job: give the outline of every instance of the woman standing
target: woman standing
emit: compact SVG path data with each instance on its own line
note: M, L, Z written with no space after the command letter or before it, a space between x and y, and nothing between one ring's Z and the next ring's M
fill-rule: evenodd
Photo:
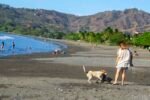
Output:
M126 71L128 68L129 67L130 67L131 58L131 54L128 48L128 45L124 42L120 42L119 45L120 47L117 53L116 65L116 69L115 80L113 84L116 85L117 83L117 81L118 79L120 73L122 77L122 81L121 84L124 85L124 81L126 76Z
M15 42L13 40L12 45L13 49L15 49Z
M5 45L4 41L2 41L1 46L2 51L4 49L4 45Z

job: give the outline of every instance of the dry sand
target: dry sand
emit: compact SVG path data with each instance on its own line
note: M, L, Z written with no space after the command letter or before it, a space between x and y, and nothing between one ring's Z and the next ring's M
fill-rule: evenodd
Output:
M83 64L87 66L86 68L95 70L104 69L108 71L108 75L113 78L115 70L114 65L116 54L117 47L108 46L104 46L100 45L100 46L94 48L89 44L77 42L65 41L59 41L68 45L68 50L67 54L61 55L52 55L48 53L44 54L37 54L17 56L8 57L0 58L0 100L150 100L150 54L148 51L137 48L131 48L138 51L139 56L134 58L134 67L128 70L127 75L127 81L125 86L117 85L113 86L112 84L103 83L97 85L93 79L93 84L88 84L87 79L85 75L82 70L82 66Z

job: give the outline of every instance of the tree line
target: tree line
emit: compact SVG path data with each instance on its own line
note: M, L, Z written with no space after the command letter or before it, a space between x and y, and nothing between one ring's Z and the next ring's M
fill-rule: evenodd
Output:
M21 25L16 24L10 21L11 22L7 21L9 22L6 22L2 24L0 24L0 31L3 32L10 32L18 34L28 35L39 36L49 38L57 39L61 39L63 38L65 34L62 32L56 30L58 29L51 28L47 29L47 27L42 26L44 27L32 27L34 26L30 27L25 27Z
M150 32L145 32L134 35L133 36L129 34L124 34L126 33L121 32L117 29L113 29L110 27L108 27L101 32L91 32L83 31L72 33L66 33L55 30L53 32L52 29L48 30L47 28L43 27L28 27L24 27L20 25L14 24L10 22L8 22L6 23L0 24L0 31L7 32L11 32L26 35L31 35L44 37L48 38L59 39L64 39L75 40L75 41L79 40L87 42L94 44L103 44L112 45L116 45L121 41L125 41L136 46L140 46L146 48L150 46Z
M124 41L128 42L128 43L136 46L140 46L146 48L150 46L150 32L145 32L134 35L133 36L129 34L124 34L126 33L121 32L117 29L113 29L110 27L109 27L105 29L101 32L80 32L67 34L65 37L65 39L74 40L76 41L77 40L85 41L90 43L97 44L102 44L113 45L117 45L120 41Z

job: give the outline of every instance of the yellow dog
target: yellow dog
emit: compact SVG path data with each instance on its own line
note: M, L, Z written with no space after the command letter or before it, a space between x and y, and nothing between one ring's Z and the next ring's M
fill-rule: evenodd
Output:
M103 79L103 75L107 75L107 72L105 70L95 71L91 71L93 70L86 71L84 64L83 66L83 71L85 72L88 79L88 82L91 83L91 79L94 77L98 79L97 82L98 80L102 81Z

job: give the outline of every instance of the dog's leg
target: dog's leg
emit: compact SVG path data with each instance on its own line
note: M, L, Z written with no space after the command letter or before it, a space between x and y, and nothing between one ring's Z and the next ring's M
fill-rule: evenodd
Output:
M103 78L99 76L98 79L102 84L103 82Z
M92 77L88 77L88 83L91 84L92 82L91 81Z
M99 83L99 79L97 79L96 81L97 85Z
M91 84L92 83L90 78L89 80L88 78L88 83Z

